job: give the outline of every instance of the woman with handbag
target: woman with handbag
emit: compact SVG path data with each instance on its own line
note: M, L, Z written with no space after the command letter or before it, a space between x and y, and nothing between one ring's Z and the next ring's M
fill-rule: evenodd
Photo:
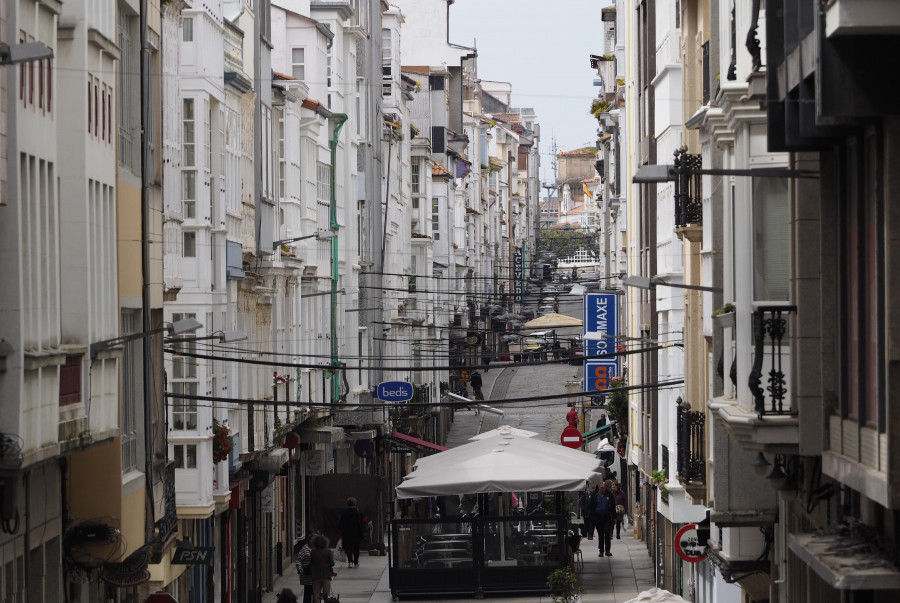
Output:
M313 537L317 536L317 532L313 532L300 541L304 544L297 554L296 566L299 577L300 584L304 587L303 598L303 603L313 603L313 581L311 571L311 554Z
M615 508L615 528L616 538L620 540L620 535L625 513L626 498L625 493L621 489L618 482L613 482L611 488L616 507Z
M331 593L332 578L336 575L333 569L335 563L333 553L328 547L328 540L322 535L315 535L312 540L310 571L312 582L314 603L322 603L328 600Z

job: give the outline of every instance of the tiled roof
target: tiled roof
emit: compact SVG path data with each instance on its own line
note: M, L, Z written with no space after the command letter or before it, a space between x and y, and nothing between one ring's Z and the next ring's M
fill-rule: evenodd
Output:
M297 78L293 77L292 76L275 71L273 71L273 73L274 79L279 80L290 80L297 81Z
M302 100L301 107L315 111L319 106L324 107L324 105L318 101L310 98Z
M402 66L400 71L406 71L420 74L424 74L426 75L430 73L430 68L427 66Z
M451 176L450 172L440 163L434 163L432 167L432 176Z

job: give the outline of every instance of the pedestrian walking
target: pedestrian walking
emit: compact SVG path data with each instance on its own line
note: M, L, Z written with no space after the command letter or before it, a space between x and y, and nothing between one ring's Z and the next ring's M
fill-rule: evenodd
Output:
M300 540L301 545L297 554L296 567L298 574L300 584L304 587L303 594L303 603L313 603L313 581L310 567L311 563L311 550L313 538L318 534L316 532L312 532Z
M360 545L364 538L365 531L365 527L368 522L368 518L361 513L357 506L357 499L351 496L347 498L346 503L347 507L343 512L339 521L339 536L347 556L348 568L359 567Z
M582 529L582 534L589 540L593 540L595 528L594 520L595 494L599 488L596 485L593 490L587 489L581 494L581 512L583 520Z
M607 488L605 482L601 482L594 498L594 522L597 530L598 540L598 548L600 556L604 556L604 550L606 556L611 557L611 540L615 511L615 501L612 494Z
M489 366L492 359L492 354L491 350L487 344L482 345L482 362L485 368L485 372L489 372Z
M577 428L578 420L578 414L573 405L566 415L566 419L570 427Z
M470 376L470 382L472 386L474 393L474 399L483 401L484 397L482 391L483 382L481 374L477 370L473 370Z
M335 563L333 553L329 547L329 543L326 537L320 534L314 537L312 542L310 570L313 583L313 603L322 603L326 602L331 593L332 578L336 575L333 570Z
M615 503L615 531L616 539L620 539L621 530L624 519L626 504L626 497L624 491L620 488L619 483L614 481L611 486L611 490Z

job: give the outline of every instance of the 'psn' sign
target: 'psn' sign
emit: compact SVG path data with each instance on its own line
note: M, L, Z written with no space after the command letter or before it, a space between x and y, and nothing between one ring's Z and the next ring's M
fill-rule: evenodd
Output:
M405 402L410 401L413 397L414 392L413 385L407 382L397 381L381 382L377 387L376 395L379 400L386 402Z

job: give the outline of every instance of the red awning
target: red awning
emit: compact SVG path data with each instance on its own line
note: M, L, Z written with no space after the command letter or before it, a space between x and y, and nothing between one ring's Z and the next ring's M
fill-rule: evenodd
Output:
M395 438L404 442L418 446L429 448L438 451L445 451L449 448L436 444L408 435L395 431L393 431L390 436L391 438Z

